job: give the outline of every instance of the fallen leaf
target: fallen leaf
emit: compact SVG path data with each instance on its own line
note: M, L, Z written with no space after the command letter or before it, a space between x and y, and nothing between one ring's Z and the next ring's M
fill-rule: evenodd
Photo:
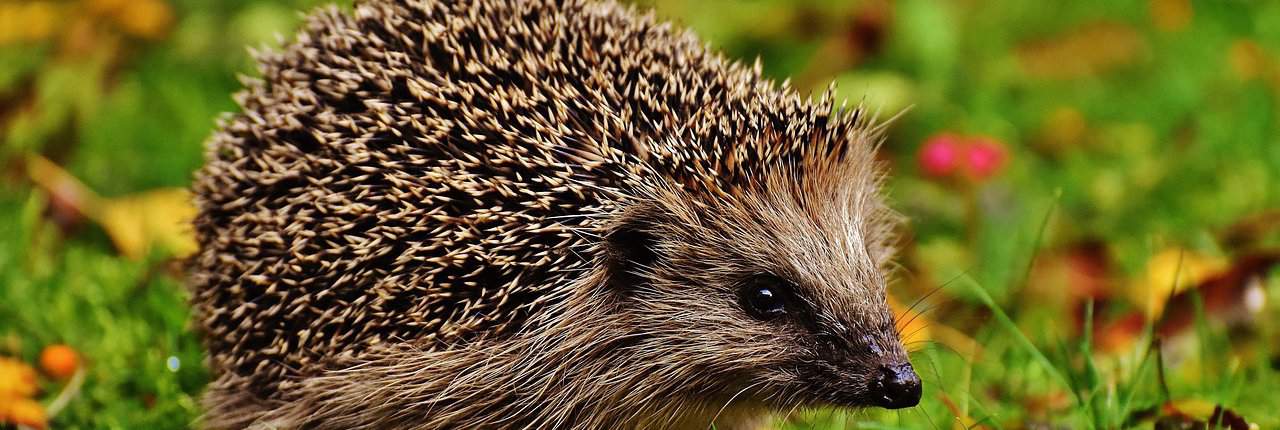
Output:
M1212 428L1221 428L1233 430L1249 430L1252 426L1241 416L1230 409L1224 408L1219 404L1214 410L1213 414L1208 420L1208 425Z
M906 347L909 352L917 351L930 342L937 342L952 350L977 357L981 356L983 349L977 341L964 333L949 326L931 320L924 315L918 305L912 306L905 306L894 297L890 295L888 303L898 322L898 331L901 341Z
M899 326L898 331L902 343L909 346L923 343L931 340L930 331L930 322L918 312L919 309L909 308L903 305L897 300L891 296L887 298L891 309L894 313Z
M1185 291L1172 297L1164 308L1156 329L1157 334L1166 337L1172 337L1185 332L1192 327L1195 317L1195 308L1197 299L1201 302L1206 318L1228 324L1239 323L1247 320L1260 311L1266 296L1259 283L1260 277L1280 262L1280 251L1254 253L1240 257L1228 268L1203 277L1193 291Z
M944 392L939 392L940 399L951 413L955 420L953 428L969 430L970 429L988 429L989 427L981 424L976 420L960 409L950 397Z
M127 6L130 0L84 0L83 3L88 11L91 13L104 16L109 16L116 13Z
M49 38L57 29L63 12L57 3L47 1L31 1L27 2L6 2L0 3L0 46L21 42L28 43L41 41Z
M1100 313L1094 313L1094 333L1093 340L1095 348L1102 353L1112 353L1126 350L1142 335L1147 325L1147 319L1139 311L1117 318L1108 319Z
M192 254L197 248L190 225L197 212L186 189L178 188L167 188L144 192L104 201L96 218L111 237L114 243L123 254L131 258L142 258L155 246L159 246L180 258Z
M33 396L38 390L35 370L25 363L10 358L0 357L0 398L23 398Z
M1252 426L1242 417L1232 410L1221 405L1198 399L1181 399L1167 402L1160 407L1160 416L1154 421L1154 428L1159 430L1192 429L1208 429L1247 430L1257 427ZM1135 417L1131 416L1130 421L1136 423Z
M1126 25L1104 22L1097 22L1081 26L1055 38L1035 41L1023 45L1017 49L1017 56L1025 72L1036 78L1057 79L1071 79L1092 76L1133 63L1146 48L1146 43L1137 31Z
M1136 279L1128 290L1130 300L1138 304L1144 304L1147 317L1154 320L1162 313L1166 300L1189 287L1198 285L1210 276L1227 268L1228 263L1224 258L1207 256L1193 251L1176 248L1171 248L1160 252L1149 259L1144 274Z
M174 21L173 12L169 4L162 0L135 0L127 2L115 15L116 21L125 32L137 37L154 40L162 38L167 34Z
M1190 24L1194 15L1194 11L1190 0L1151 0L1149 4L1149 8L1152 19L1156 27L1161 30L1167 32L1175 32L1180 31Z
M6 398L0 395L0 423L12 424L18 426L23 426L36 429L43 429L47 428L47 418L43 406L31 399L19 397L17 398Z
M1162 406L1163 413L1167 415L1183 415L1193 417L1208 417L1213 413L1216 406L1214 403L1199 399L1178 399L1169 401Z
M195 251L197 247L189 224L197 212L186 188L164 188L108 199L99 196L69 173L50 161L38 155L30 155L27 164L28 174L33 182L50 195L54 209L74 212L94 221L103 228L121 253L128 257L137 259L145 256L155 247L163 248L179 258L184 257Z
M1207 272L1205 267L1193 268L1195 283L1192 288L1183 287L1171 297L1160 299L1159 313L1155 315L1155 333L1164 338L1173 338L1185 334L1193 326L1196 316L1195 306L1198 300L1201 304L1207 319L1230 325L1248 321L1262 309L1266 296L1260 284L1261 277L1272 267L1280 263L1280 251L1260 251L1236 258L1233 264L1215 272ZM1095 330L1094 341L1100 351L1113 352L1126 348L1141 335L1150 317L1138 310L1121 316L1108 318L1095 313ZM1157 265L1178 264L1164 261ZM1170 260L1169 256L1157 257L1161 260ZM1161 279L1171 285L1173 279ZM1188 270L1184 255L1184 270Z
M1228 52L1228 62L1230 69L1236 77L1242 80L1250 80L1263 75L1271 68L1269 58L1257 42L1247 39L1240 39L1232 42Z

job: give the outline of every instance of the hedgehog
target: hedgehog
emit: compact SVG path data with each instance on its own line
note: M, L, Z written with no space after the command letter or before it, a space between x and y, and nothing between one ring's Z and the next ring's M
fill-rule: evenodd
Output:
M800 408L906 408L918 404L922 386L905 350L885 295L900 220L883 197L885 169L875 156L887 123L861 106L833 102L832 89L815 98L762 76L761 65L728 60L690 33L627 5L592 0L363 0L347 11L332 6L312 12L294 40L281 48L256 51L260 78L243 78L245 87L235 98L242 111L220 118L192 187L199 211L194 226L200 250L188 262L193 317L203 338L213 379L202 397L205 428L750 428Z

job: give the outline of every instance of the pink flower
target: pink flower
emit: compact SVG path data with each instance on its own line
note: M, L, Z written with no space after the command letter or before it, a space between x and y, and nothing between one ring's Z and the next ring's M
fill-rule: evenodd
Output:
M919 151L918 157L919 167L926 175L934 177L944 177L952 175L959 169L964 146L960 137L952 134L942 133L928 139Z
M965 171L973 180L983 181L997 174L1005 166L1008 156L1007 149L999 141L989 137L972 138L963 149L964 155Z

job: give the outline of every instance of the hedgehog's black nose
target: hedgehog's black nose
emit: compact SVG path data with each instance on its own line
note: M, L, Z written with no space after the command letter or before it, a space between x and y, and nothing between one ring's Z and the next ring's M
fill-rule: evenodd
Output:
M920 379L909 363L905 363L881 366L879 378L872 383L872 389L870 394L875 405L890 409L897 409L915 406L919 403L922 391Z

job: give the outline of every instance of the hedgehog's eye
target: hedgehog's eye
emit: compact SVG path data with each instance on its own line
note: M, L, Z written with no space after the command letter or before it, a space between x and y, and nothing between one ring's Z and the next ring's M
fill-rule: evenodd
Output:
M785 282L773 276L765 275L754 277L745 282L739 291L739 301L741 306L754 317L763 320L771 320L787 313L787 290Z

